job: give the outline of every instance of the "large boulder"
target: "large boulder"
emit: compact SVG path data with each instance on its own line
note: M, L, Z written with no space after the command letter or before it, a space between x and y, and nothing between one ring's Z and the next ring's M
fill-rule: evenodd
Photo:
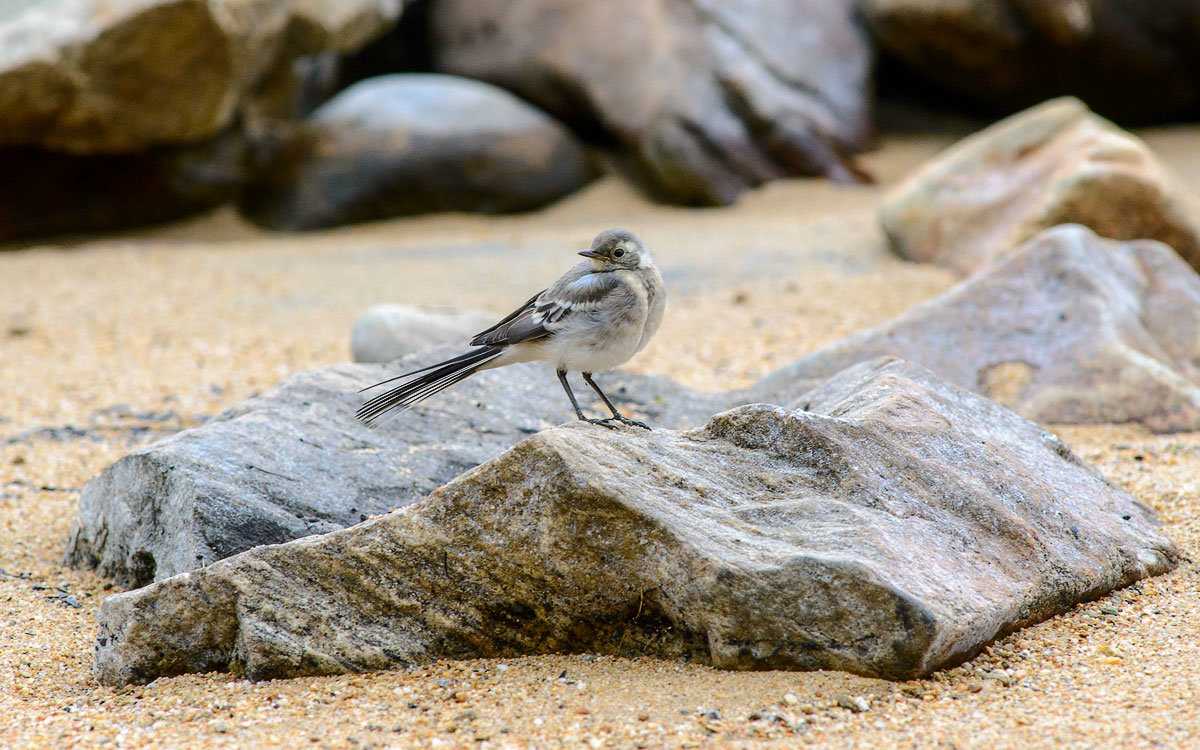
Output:
M216 135L231 124L244 98L255 91L274 69L290 64L288 58L326 48L347 52L393 24L402 9L400 0L30 0L0 3L0 146L23 146L86 154L141 151L157 145L196 143Z
M1139 139L1095 115L1076 99L1065 98L1040 105L996 124L960 142L918 169L884 196L879 218L894 250L907 259L947 266L965 274L978 270L1045 229L1064 223L1080 223L1109 238L1125 240L1149 238L1167 243L1194 266L1200 268L1200 202Z
M899 356L924 365L952 383L981 393L1021 414L1042 423L1140 423L1156 431L1200 431L1200 276L1166 245L1152 240L1121 242L1102 239L1083 226L1067 225L1048 230L956 287L890 321L837 342L771 374L749 392L770 398L799 393L851 364L882 355Z
M458 351L447 348L408 358L388 367L347 365L304 373L202 426L141 449L113 464L84 486L77 520L65 556L67 563L95 568L129 586L144 585L251 548L343 527L412 502L530 434L570 415L565 396L553 378L533 364L484 372L372 431L353 419L359 388ZM743 391L712 394L693 392L666 379L617 374L600 377L616 398L658 427L692 426L720 409L757 401L809 408L806 392L845 367L883 355L898 355L925 365L953 384L981 393L1030 418L1047 423L1138 422L1158 431L1200 430L1200 278L1168 248L1152 240L1124 243L1102 240L1083 227L1052 229L987 271L894 320L804 357Z
M404 509L345 530L250 552L102 602L95 676L111 686L181 673L228 670L257 679L378 669L444 658L586 651L682 657L730 669L835 669L892 679L912 679L968 658L997 636L1176 565L1180 554L1158 529L1154 512L1105 480L1050 433L990 401L940 381L925 369L888 359L848 369L806 396L811 412L762 404L739 407L690 432L619 430L578 423L542 432Z
M474 334L491 326L499 317L492 313L475 310L441 309L420 308L396 304L379 304L367 309L353 324L351 336L351 352L353 361L371 363L385 362L453 341L469 341Z
M1130 123L1160 121L1188 113L1200 103L1200 45L1196 44L1200 22L1200 5L1193 0L1058 0L861 0L862 14L884 52L968 102L1001 112L1010 112L1065 93L1080 96L1105 115Z
M861 148L869 131L870 45L855 16L855 0L607 0L519 0L486 4L471 0L434 0L430 15L432 57L439 70L496 82L588 133L619 145L659 196L684 203L727 204L748 188L781 176L823 174L848 182L858 177L839 154Z
M526 210L542 206L579 189L596 174L587 153L562 124L502 89L475 80L432 74L397 74L368 79L351 86L314 111L280 147L247 190L242 209L251 219L275 229L308 229L416 213L453 210L491 212Z
M232 408L208 423L130 453L84 485L78 515L64 557L67 564L93 568L127 586L142 586L255 547L339 529L414 502L450 479L492 458L526 436L572 416L569 402L552 373L532 364L482 372L415 409L370 430L353 417L363 398L358 390L459 351L445 347L383 367L378 365L339 365L302 373L260 396ZM697 425L727 403L718 396L696 394L664 378L615 373L598 377L614 401L658 426ZM586 409L593 406L586 387L576 380L576 391Z

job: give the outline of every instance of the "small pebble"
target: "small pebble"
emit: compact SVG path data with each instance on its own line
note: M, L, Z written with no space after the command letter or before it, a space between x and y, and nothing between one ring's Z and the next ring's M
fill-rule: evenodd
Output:
M869 711L870 705L867 700L862 697L857 696L839 695L836 700L837 705L856 713L860 713Z

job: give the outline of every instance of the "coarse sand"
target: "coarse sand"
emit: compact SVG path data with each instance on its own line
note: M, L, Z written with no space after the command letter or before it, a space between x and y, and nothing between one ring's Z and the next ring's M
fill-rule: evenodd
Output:
M1166 531L1188 557L1179 568L1000 639L969 663L922 681L897 684L838 673L724 672L692 664L573 655L449 662L381 673L249 683L224 674L189 675L121 689L98 686L91 677L96 610L112 584L59 563L82 483L134 447L192 425L301 369L346 360L351 321L367 306L381 301L507 311L566 268L596 232L611 225L633 228L653 247L672 291L667 320L652 345L629 366L712 391L746 385L770 370L856 330L885 320L953 285L947 271L900 262L888 253L873 218L881 187L840 188L818 180L777 183L724 210L653 206L609 178L546 211L514 217L433 216L299 236L261 233L226 210L192 221L100 239L86 238L0 253L0 747L712 747L719 746L1200 748L1200 434L1155 435L1131 426L1059 427L1056 431L1099 471L1159 511ZM944 136L889 138L866 160L885 186L948 143ZM1144 134L1193 187L1200 185L1200 129L1173 127Z

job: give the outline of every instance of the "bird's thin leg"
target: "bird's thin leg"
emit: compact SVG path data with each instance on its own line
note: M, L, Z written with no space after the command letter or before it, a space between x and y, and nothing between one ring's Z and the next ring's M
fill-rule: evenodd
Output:
M616 429L615 425L609 424L609 420L586 418L579 406L567 379L565 370L558 369L557 374L559 379L570 400L578 419L589 423L601 425L611 429Z
M628 425L635 426L650 430L649 426L642 422L628 418L621 414L615 406L603 392L598 385L592 378L592 373L587 372L583 372L582 376L585 381L600 397L613 414L612 419L603 421L608 421L615 420Z

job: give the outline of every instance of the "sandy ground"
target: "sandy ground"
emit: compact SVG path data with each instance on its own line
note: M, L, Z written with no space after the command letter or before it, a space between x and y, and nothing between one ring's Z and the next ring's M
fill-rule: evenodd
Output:
M568 656L439 663L414 670L251 684L218 674L161 679L148 686L115 690L94 684L90 675L96 609L112 584L58 563L83 482L134 446L193 424L298 370L347 359L349 324L368 305L383 301L485 308L505 312L568 266L597 230L617 224L638 230L655 250L673 294L667 321L656 339L630 366L710 390L740 386L823 344L890 317L948 288L954 280L944 271L902 263L887 254L872 215L881 188L839 188L820 181L794 181L765 188L729 210L688 210L651 206L617 182L605 181L542 213L506 218L436 216L296 237L259 233L226 212L154 230L0 254L0 747L529 747L792 746L871 747L1200 747L1200 548L1200 434L1157 436L1131 427L1061 427L1058 434L1109 477L1161 512L1166 530L1189 557L1178 569L999 640L974 661L924 681L895 684L837 673L731 673L671 662ZM867 160L886 185L946 144L943 138L892 140ZM1179 128L1146 134L1194 187L1200 186L1200 132Z

